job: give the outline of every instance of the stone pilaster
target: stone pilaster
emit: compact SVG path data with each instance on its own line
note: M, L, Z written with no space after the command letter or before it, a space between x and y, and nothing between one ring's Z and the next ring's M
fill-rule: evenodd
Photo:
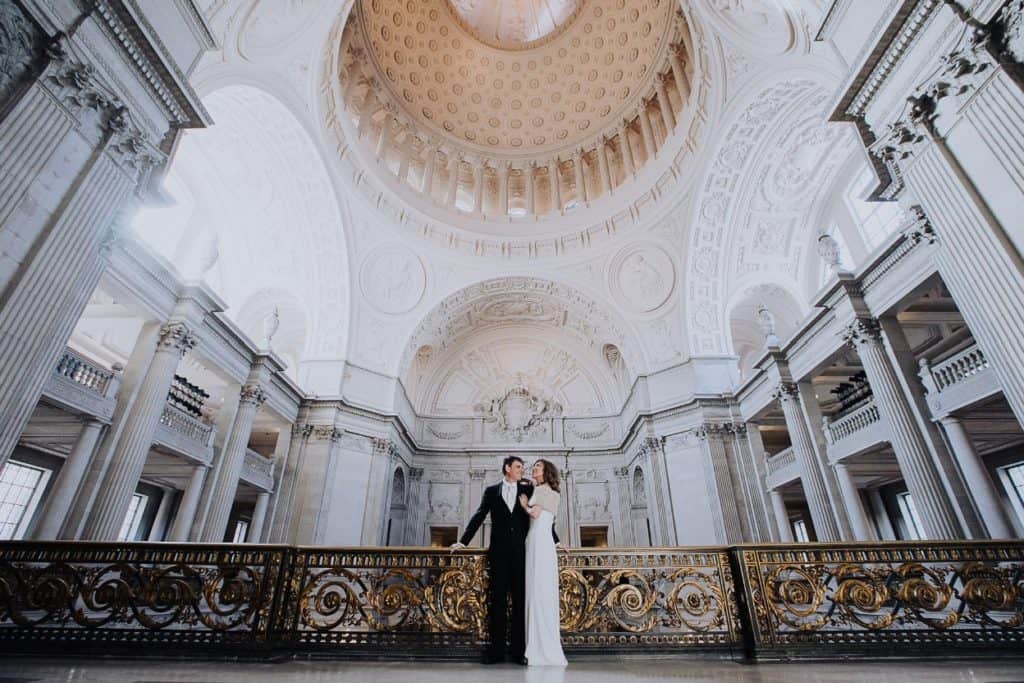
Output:
M745 540L757 542L770 542L773 537L773 510L764 493L766 456L757 426L739 422L731 425L734 457L737 464L746 504L746 523L748 530L748 536Z
M669 488L663 439L648 437L643 440L638 455L639 462L643 465L650 492L649 514L655 533L654 543L658 545L677 545L671 496Z
M742 543L745 539L741 512L746 510L743 489L738 483L731 464L727 441L732 439L731 429L726 425L707 423L695 431L695 436L701 441L705 452L705 479L707 483L708 495L716 528L716 537L721 544Z
M161 330L156 351L114 451L102 485L99 490L83 535L88 540L115 540L125 517L132 496L137 486L153 441L154 434L166 404L168 392L180 360L197 342L186 324L177 322L165 325Z
M1012 525L1001 502L1001 497L971 439L959 418L947 416L940 421L970 492L987 531L988 536L992 538L1011 538L1015 536Z
M775 394L782 407L793 450L801 472L801 482L810 512L813 525L818 539L823 542L837 542L841 540L840 529L833 514L825 481L817 458L812 435L809 430L800 405L798 388L793 382L780 382Z
M868 319L859 319L851 323L845 334L861 360L881 416L887 421L891 433L892 447L909 491L914 501L929 539L943 539L962 538L963 531L947 495L944 484L921 431L900 385L896 369L891 364L884 348L880 330L876 321Z
M221 466L216 470L214 480L211 484L210 506L200 539L205 542L218 543L223 541L238 485L253 424L256 414L266 399L266 394L258 383L249 382L241 388L238 409L227 441L221 453Z
M296 424L291 428L287 456L281 467L273 504L269 536L269 541L275 543L285 543L290 542L296 495L298 488L299 474L303 466L306 447L314 431L314 426L310 424Z

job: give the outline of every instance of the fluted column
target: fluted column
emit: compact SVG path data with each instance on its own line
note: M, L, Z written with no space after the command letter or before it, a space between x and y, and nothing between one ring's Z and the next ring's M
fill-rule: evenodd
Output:
M794 538L788 514L783 497L780 491L772 488L769 492L775 516L779 543L794 543Z
M523 170L526 187L526 193L527 215L533 217L536 213L535 171L536 166L534 161L531 160Z
M181 359L197 342L184 322L167 323L161 330L157 348L126 422L124 429L112 455L110 464L93 506L91 515L82 535L91 540L116 540L144 467L157 426L166 404L168 393L176 370Z
M263 535L262 532L270 497L270 493L262 490L257 496L253 514L247 536L246 541L249 543L261 543Z
M581 206L587 201L585 178L583 164L582 150L578 149L573 153L574 173L574 178L576 186L576 196L578 204Z
M975 504L991 538L1011 538L1015 536L1012 525L1000 501L1000 495L972 441L959 418L947 416L940 421Z
M170 542L182 542L189 541L189 534L194 522L199 503L204 482L209 468L204 465L198 465L193 468L193 472L180 500L173 524L166 540Z
M670 137L675 127L675 119L673 110L663 80L659 74L655 79L655 86L662 118L666 131L666 138Z
M424 168L423 181L421 187L421 191L428 199L431 198L433 190L434 170L437 158L437 148L431 148L427 155Z
M251 435L253 421L260 407L266 401L266 394L258 384L250 382L241 388L238 410L228 439L221 454L222 463L216 472L216 479L213 483L210 507L200 540L207 542L219 542L223 541L243 466L248 443Z
M624 166L623 170L625 175L635 174L636 170L635 161L632 152L628 137L628 125L624 122L620 127L618 132L620 152Z
M818 539L823 542L836 542L841 540L841 533L831 508L825 482L817 461L811 434L802 413L797 386L790 382L782 382L774 392L781 404L794 453L801 472L801 481L808 504L812 520Z
M459 176L459 172L461 161L457 154L453 153L449 155L448 164L449 171L448 186L446 205L450 208L456 208L458 186Z
M657 149L649 114L648 101L644 98L641 102L639 113L642 137L648 160L653 159L656 155Z
M552 205L552 211L558 213L562 211L563 207L560 186L559 159L555 158L549 163L549 171L550 193Z
M38 540L53 540L57 539L94 452L99 437L104 424L96 419L90 418L86 420L68 456L62 465L50 492L43 504L36 527L31 537Z
M483 197L485 170L484 161L478 160L474 167L474 212L478 214L483 214Z
M902 392L896 372L886 355L877 321L859 318L846 329L846 337L856 351L861 360L881 416L886 420L891 434L892 446L908 489L920 514L925 533L929 539L944 539L961 538L963 533L925 439L917 425L905 396Z
M606 195L612 192L610 172L607 151L607 139L602 137L598 144L597 150L598 164L602 193Z
M854 534L854 540L858 541L877 540L877 535L864 507L861 497L847 466L841 463L836 463L834 468L843 499Z
M501 162L497 168L498 176L498 212L499 216L504 217L508 215L508 190L509 166L507 162Z
M678 55L677 46L673 46L669 53L669 57L671 68L673 78L682 103L681 110L685 108L690 92L690 87L682 61Z

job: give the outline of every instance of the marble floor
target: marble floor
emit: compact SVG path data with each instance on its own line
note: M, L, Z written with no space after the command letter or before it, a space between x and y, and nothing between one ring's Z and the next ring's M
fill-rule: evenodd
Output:
M1002 683L1024 683L1024 660L984 661L942 661L874 663L800 663L749 665L717 661L673 660L621 661L609 660L577 662L565 669L529 668L506 665L492 667L463 663L378 663L327 661L292 661L281 663L199 662L171 661L106 661L5 658L0 661L0 683L256 683L267 680L276 683L471 683L486 679L488 683L624 683L665 680L753 683L843 683L857 681L884 683L903 681Z

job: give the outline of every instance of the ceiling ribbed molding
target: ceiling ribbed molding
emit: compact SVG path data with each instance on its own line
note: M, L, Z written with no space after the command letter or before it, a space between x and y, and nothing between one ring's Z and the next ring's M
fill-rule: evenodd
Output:
M584 0L555 32L515 50L488 44L468 29L447 0L400 3L395 0L358 0L341 33L333 88L339 92L330 114L347 120L327 123L345 138L339 149L362 159L356 181L374 185L373 200L376 205L405 200L435 221L423 220L403 207L394 207L402 223L419 222L418 232L431 237L435 227L446 232L468 229L465 242L474 252L507 256L524 250L534 257L563 252L567 244L556 225L568 213L589 222L603 213L586 209L604 206L603 218L590 226L574 221L570 239L589 243L588 232L609 234L617 229L613 222L636 222L637 210L624 202L649 205L658 194L635 186L648 166L665 168L656 183L689 175L681 169L702 121L695 115L691 91L701 74L692 57L691 30L686 18L670 0ZM370 159L375 184L361 171ZM464 246L450 234L443 240L450 246ZM618 206L602 203L615 192Z

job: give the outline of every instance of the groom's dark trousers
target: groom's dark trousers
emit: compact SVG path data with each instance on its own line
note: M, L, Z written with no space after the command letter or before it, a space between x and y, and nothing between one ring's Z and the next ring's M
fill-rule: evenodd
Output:
M486 517L490 514L492 527L487 555L489 571L488 609L490 643L488 654L489 660L500 660L504 658L509 625L507 604L511 596L511 623L510 656L513 662L521 660L525 651L525 539L529 529L530 517L518 502L519 494L532 495L533 486L522 483L517 484L517 499L510 511L501 494L501 483L485 488L478 510L472 516L459 542L467 546Z

